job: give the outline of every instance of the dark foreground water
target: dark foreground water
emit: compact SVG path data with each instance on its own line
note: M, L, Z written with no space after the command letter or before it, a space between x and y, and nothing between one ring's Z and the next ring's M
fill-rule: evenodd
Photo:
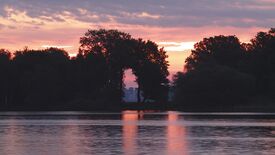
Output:
M275 154L275 115L271 114L233 113L206 113L194 114L190 113L168 112L159 113L149 112L126 111L121 113L96 113L74 112L52 112L32 113L22 112L18 113L12 112L0 113L0 155L62 155L121 154L133 155L138 154L157 154L155 155L168 154L174 155L181 154L264 154Z

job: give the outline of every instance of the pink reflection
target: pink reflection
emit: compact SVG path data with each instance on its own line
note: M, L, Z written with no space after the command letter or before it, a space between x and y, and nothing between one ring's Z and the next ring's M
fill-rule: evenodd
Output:
M143 117L143 112L133 111L125 111L122 113L123 127L123 146L124 154L129 155L133 155L137 153L137 149L136 140L138 127L137 125L137 121Z
M1 144L2 142L3 146L1 146L0 154L19 154L23 152L22 147L20 147L18 146L20 139L16 134L17 134L18 130L18 126L16 126L16 120L12 119L9 122L8 126L4 131L5 134L4 135L1 139Z
M80 141L77 140L77 138L79 135L79 127L77 126L66 126L64 129L64 134L62 139L63 143L63 147L61 148L64 148L63 153L64 151L66 155L75 155L80 153L79 147L80 145Z
M177 113L173 112L168 112L167 121L168 121L167 130L167 154L176 155L183 155L187 154L187 145L185 137L186 137L186 131L185 127L179 124L177 124L178 122L179 116Z

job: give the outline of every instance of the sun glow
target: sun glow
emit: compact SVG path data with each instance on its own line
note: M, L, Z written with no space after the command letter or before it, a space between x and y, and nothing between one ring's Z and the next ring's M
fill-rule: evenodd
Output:
M178 52L183 51L193 49L194 47L195 42L159 42L160 47L161 46L164 46L166 51L175 51L173 52L180 51Z

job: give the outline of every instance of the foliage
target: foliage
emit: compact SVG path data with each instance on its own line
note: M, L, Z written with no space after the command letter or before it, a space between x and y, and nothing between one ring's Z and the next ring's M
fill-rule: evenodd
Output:
M192 51L190 56L186 59L185 72L176 74L174 78L173 84L175 95L174 101L178 103L179 106L206 106L211 107L211 105L228 107L248 102L248 98L257 96L266 95L271 98L274 94L275 56L275 29L272 29L268 32L259 32L256 37L251 40L251 43L241 43L237 37L233 36L218 36L202 39L204 40L195 44L195 49Z
M104 73L106 82L105 83L103 93L105 97L107 96L113 101L121 101L121 97L123 96L123 90L124 82L123 84L124 71L129 68L131 68L136 76L136 80L139 86L139 90L143 92L144 99L151 99L157 101L165 101L165 98L159 98L165 96L164 94L167 94L168 80L167 81L168 71L168 63L166 60L167 56L165 51L163 49L159 49L157 44L151 41L144 41L141 39L136 39L132 38L129 34L117 31L118 30L106 30L102 29L100 30L89 30L80 40L81 44L79 54L84 56L90 53L93 53L93 55L101 55L104 59L107 67Z
M70 58L68 53L62 49L52 48L41 50L31 50L27 48L17 51L12 54L5 50L0 50L0 85L0 103L9 106L40 107L56 107L54 106L69 107L81 106L88 107L98 107L114 109L119 108L122 101L124 82L123 84L124 71L129 68L133 68L140 91L139 96L143 95L145 100L152 100L165 102L167 98L168 88L168 65L166 52L155 43L151 41L145 41L141 39L135 39L129 34L115 30L107 30L101 29L99 30L89 30L84 36L80 38L80 46L79 51L76 57Z

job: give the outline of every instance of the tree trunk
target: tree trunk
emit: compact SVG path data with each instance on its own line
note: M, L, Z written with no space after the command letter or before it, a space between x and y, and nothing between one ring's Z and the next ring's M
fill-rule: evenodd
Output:
M120 100L121 104L123 100L123 75L124 73L122 68L120 71Z
M140 103L141 101L140 92L140 88L138 84L137 93L137 102Z

